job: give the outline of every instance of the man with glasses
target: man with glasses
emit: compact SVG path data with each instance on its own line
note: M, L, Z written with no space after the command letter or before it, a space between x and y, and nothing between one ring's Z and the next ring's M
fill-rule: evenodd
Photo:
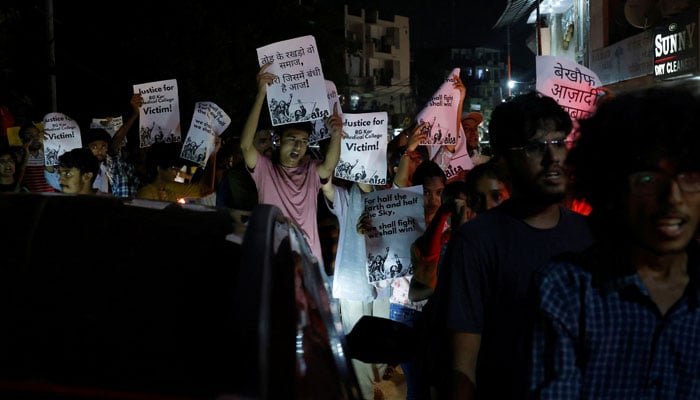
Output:
M496 207L482 213L462 226L450 239L434 296L438 313L444 314L444 323L450 337L447 351L451 360L448 366L451 384L447 385L453 398L504 399L526 398L527 392L529 334L531 325L527 304L529 286L533 272L554 256L568 251L584 249L592 242L585 218L564 207L562 203L568 190L569 174L565 164L570 143L567 138L572 128L571 118L552 98L529 92L501 105L493 111L489 125L490 139L496 162L501 162L507 168L512 180L511 197Z
M700 292L698 287L700 272L700 254L695 237L700 219L700 97L681 87L660 87L619 95L604 103L590 119L581 121L581 135L569 158L575 177L574 188L593 208L589 221L597 243L584 252L552 262L534 276L539 321L534 328L531 394L538 399L700 399Z

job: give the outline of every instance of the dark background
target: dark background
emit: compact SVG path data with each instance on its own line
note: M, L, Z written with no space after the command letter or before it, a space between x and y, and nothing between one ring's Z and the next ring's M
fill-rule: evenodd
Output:
M87 126L91 118L130 114L129 102L134 84L177 78L183 131L188 128L195 101L211 101L222 107L233 120L226 133L239 130L247 115L255 90L255 75L257 71L256 48L273 42L310 34L316 38L325 77L340 87L345 86L343 0L286 1L251 2L245 5L228 1L184 2L123 0L118 2L54 2L54 22L55 66L50 66L47 30L46 0L3 0L0 8L0 104L9 106L19 124L30 119L38 121L51 109L49 75L56 74L57 111L77 120L81 127ZM418 108L444 80L444 72L453 69L446 48L483 46L499 48L506 52L506 29L491 29L505 8L505 0L433 0L379 1L349 1L351 7L365 7L368 13L376 9L382 19L392 19L395 14L410 17L412 76ZM534 75L534 54L523 44L533 29L524 22L511 28L511 48L514 76Z

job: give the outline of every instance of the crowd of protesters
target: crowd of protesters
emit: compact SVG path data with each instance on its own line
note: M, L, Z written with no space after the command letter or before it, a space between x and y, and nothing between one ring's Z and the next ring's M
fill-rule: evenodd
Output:
M157 143L142 149L131 139L143 99L135 94L130 103L133 112L115 136L100 128L84 128L82 147L62 154L57 165L45 165L40 125L23 120L19 132L20 145L11 146L6 132L0 136L0 190L4 192L60 192L73 195L97 195L176 202L184 198L207 199L204 204L250 211L258 203L273 204L303 229L311 249L330 279L337 273L332 292L339 301L345 333L365 314L392 319L420 331L413 358L400 364L408 384L406 399L689 399L700 398L700 263L696 235L700 214L700 98L689 86L656 87L617 94L602 102L590 117L578 121L580 129L573 141L571 116L553 99L536 92L520 95L497 106L487 121L476 111L461 115L475 169L450 182L438 164L419 148L421 126L415 123L389 142L386 186L357 184L333 177L345 133L338 108L324 120L330 136L319 158L308 152L312 123L295 123L277 127L275 135L261 120L267 85L275 79L264 64L256 76L258 89L245 125L231 130L240 132L216 140L216 148L205 167L188 176L178 143ZM410 248L411 274L376 285L367 282L364 234L372 225L363 208L362 196L371 191L422 185L423 213L414 217L425 221L427 230ZM373 385L398 365L354 363L364 399L380 398ZM323 214L333 215L337 236L324 236L318 226ZM477 126L488 125L490 153L479 147Z

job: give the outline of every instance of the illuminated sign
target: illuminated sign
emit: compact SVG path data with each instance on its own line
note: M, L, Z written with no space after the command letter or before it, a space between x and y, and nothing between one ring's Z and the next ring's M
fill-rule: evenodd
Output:
M653 35L654 47L654 76L661 79L666 79L698 73L698 14L691 12L666 21L661 25L654 27Z

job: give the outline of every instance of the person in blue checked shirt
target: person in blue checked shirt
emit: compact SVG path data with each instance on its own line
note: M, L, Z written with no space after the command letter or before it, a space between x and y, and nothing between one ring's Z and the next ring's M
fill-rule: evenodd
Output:
M141 94L133 94L130 102L132 109L131 115L113 137L103 128L90 128L82 137L84 147L90 149L100 162L100 172L92 187L102 194L109 193L117 197L134 198L138 190L143 184L136 173L134 164L127 159L123 145L129 131L140 115L140 108L143 104L143 98Z
M595 243L585 251L563 257L549 263L535 275L534 290L536 301L537 322L534 329L530 377L530 396L535 399L594 399L598 400L700 399L700 248L695 240L700 214L700 98L687 87L658 87L620 94L602 104L591 118L581 121L581 137L567 159L574 173L574 190L592 206L590 221Z

